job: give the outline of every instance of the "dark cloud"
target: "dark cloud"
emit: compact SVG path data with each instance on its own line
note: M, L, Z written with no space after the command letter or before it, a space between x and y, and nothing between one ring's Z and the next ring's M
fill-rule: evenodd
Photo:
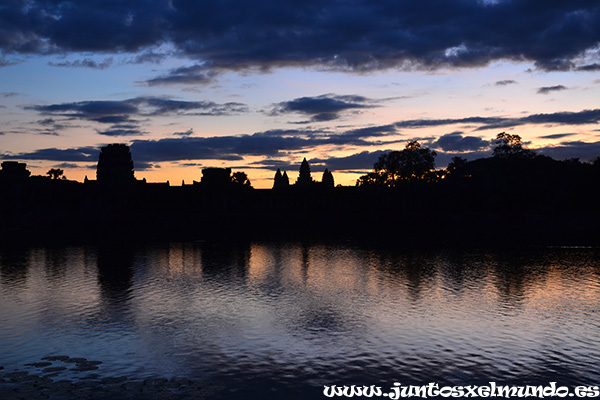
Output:
M35 128L31 131L43 134L58 134L58 132L62 130L74 126L65 121L59 121L52 118L45 118L35 122L35 124L44 127L43 129Z
M134 125L115 125L109 129L103 130L96 130L96 133L106 136L140 136L149 133L139 129Z
M295 114L299 114L309 116L312 120L304 122L318 122L334 120L340 117L340 113L353 110L359 110L374 107L374 101L365 97L356 95L342 95L326 94L314 97L304 97L279 103L271 110L270 115Z
M39 120L38 119L37 124L46 126L50 125L53 126L57 123L56 122L54 119L50 118L45 118L47 119Z
M364 171L372 170L375 163L381 155L388 153L393 150L382 150L378 151L365 151L344 157L314 158L309 160L312 169L312 165L321 166L322 169L327 168L332 171L340 171L360 173L364 173ZM458 155L452 152L438 151L435 160L436 168L445 168L454 156ZM460 156L470 161L477 159L491 156L491 150L480 150L461 153Z
M458 124L471 124L487 126L501 124L505 124L512 120L502 117L465 117L467 118L449 119L423 119L399 121L393 124L397 128L421 128L435 126L440 126Z
M571 125L594 124L598 123L600 120L600 109L596 109L592 110L584 110L577 112L558 112L547 114L533 114L529 116L517 119L520 122L534 124L553 124Z
M139 171L146 171L148 170L160 168L160 165L147 162L139 161L135 161L134 159L134 170Z
M600 64L598 63L593 63L595 64L590 64L579 66L577 68L578 71L588 71L592 72L596 71L600 71Z
M130 64L138 64L149 63L158 64L165 60L169 55L168 53L164 53L158 52L151 50L147 50L130 58L125 61L125 63Z
M342 146L350 145L359 146L372 145L381 143L364 140L374 134L368 131L360 133L356 131L349 131L345 133L336 134L310 130L271 130L248 135L209 137L195 137L167 138L155 140L133 140L130 147L135 160L142 162L182 161L189 160L214 159L232 161L243 160L243 156L259 156L276 157L290 151L305 151L316 147L329 145ZM97 154L97 149L92 147L71 149L43 149L27 153L15 154L7 154L5 158L18 159L35 159L76 162L81 161L88 161L91 153ZM98 131L99 134L110 136L119 136L138 135L142 133L135 126L131 127L127 125L117 125L106 131Z
M380 156L391 151L392 150L384 150L380 151L376 151L372 152L368 151L364 151L359 153L344 157L314 158L308 161L312 164L318 164L324 166L332 171L353 170L365 170L372 169L374 164Z
M540 87L537 91L538 94L547 94L551 92L558 91L567 90L567 88L565 86L561 85L555 85L557 86Z
M90 58L86 58L82 60L68 61L58 63L52 62L48 62L49 65L58 67L77 68L104 69L105 69L111 66L113 62L113 57L109 57L100 62Z
M455 132L443 135L438 139L432 143L432 147L448 152L467 152L480 150L489 148L490 142L479 137L469 136L463 136L462 132Z
M504 86L513 84L517 84L518 83L514 80L501 80L496 82L495 85L500 86Z
M359 138L378 137L390 135L398 134L398 130L395 124L387 124L389 125L372 126L370 127L360 128L349 130L344 133L344 137L349 138Z
M571 136L576 135L578 135L575 133L564 133L560 134L553 134L541 136L538 138L545 139L560 139Z
M600 142L565 141L553 146L547 146L536 150L537 153L549 156L555 159L560 160L575 158L578 158L585 161L590 161L600 156Z
M271 131L248 135L213 137L204 138L200 137L168 138L156 140L136 140L132 142L131 150L141 161L170 161L208 159L241 160L243 156L255 155L262 156L272 156L279 155L281 151L299 150L333 142L327 137L310 138L294 136L288 136L284 133L278 135Z
M296 163L292 163L288 161L284 160L276 159L264 159L266 160L261 160L250 163L250 165L245 168L268 168L274 170L278 168L282 171L289 171L298 169L300 167Z
M189 84L204 85L212 83L216 81L217 72L207 69L206 66L198 65L187 67L182 67L170 70L167 74L162 75L145 81L145 83L151 86L158 85L180 84L189 85Z
M115 117L117 119L129 118L129 115L135 115L139 113L139 109L135 101L128 100L122 101L86 101L70 103L64 103L48 105L37 105L27 106L26 109L33 110L45 115L56 115L70 117L74 117L87 120L102 122L106 122L103 118L111 118L111 123Z
M180 132L174 132L173 135L178 136L190 136L194 134L194 131L191 127L189 130Z
M100 52L104 53L150 51L167 43L183 54L201 60L215 70L257 67L266 69L279 66L321 66L340 70L363 71L393 67L456 67L484 65L494 60L530 60L544 70L561 70L577 68L576 61L586 50L597 48L600 39L600 6L597 2L580 0L551 2L540 0L490 2L486 1L434 0L425 2L385 0L381 1L359 0L341 2L333 0L278 1L270 0L255 2L232 0L215 2L172 0L85 2L70 0L7 0L0 10L0 49L5 53Z
M5 67L12 66L20 63L22 61L20 60L8 59L4 58L0 58L0 68Z
M52 129L39 129L34 131L34 133L42 135L53 136L59 136L59 133L56 131Z
M247 108L244 104L232 102L221 104L209 101L184 101L158 97L137 97L132 99L112 101L87 101L46 105L32 105L24 108L36 111L44 115L52 115L70 117L109 124L132 123L137 121L130 119L135 116L180 115L213 116L229 115L246 112Z
M1 155L2 158L7 159L36 160L45 160L71 162L97 162L100 150L96 147L89 146L83 147L67 149L63 149L51 148L41 149L31 152L15 154L7 153Z
M11 97L17 96L19 94L15 92L0 92L0 97L6 98Z
M498 129L529 124L548 124L571 125L596 124L600 121L600 109L594 109L592 110L584 110L576 112L559 112L543 114L532 114L528 116L518 118L496 117L471 117L451 119L423 119L399 121L392 124L396 129L409 128L419 128L462 124L475 125L481 125L475 130L483 130Z
M53 166L53 168L78 169L94 169L96 168L96 164L91 165L93 164L82 165L74 163L66 162L62 162L64 163L57 164Z

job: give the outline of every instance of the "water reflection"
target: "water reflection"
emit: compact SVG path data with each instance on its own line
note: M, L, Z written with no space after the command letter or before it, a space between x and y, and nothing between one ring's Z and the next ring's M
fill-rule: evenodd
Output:
M397 381L419 383L525 382L556 380L564 384L587 384L599 381L600 342L600 259L596 249L444 250L405 250L317 243L222 243L201 242L130 246L112 245L64 248L0 249L0 322L0 350L7 368L38 360L44 355L61 353L102 360L104 375L177 376L233 382L239 392L294 388L305 394L326 383L371 384Z
M0 281L4 285L15 287L21 286L25 284L27 276L29 264L29 251L30 249L24 246L12 246L8 247L0 247Z
M98 282L102 297L107 304L121 304L125 302L130 298L133 285L133 276L134 250L131 246L127 246L122 244L104 244L97 248L97 262Z

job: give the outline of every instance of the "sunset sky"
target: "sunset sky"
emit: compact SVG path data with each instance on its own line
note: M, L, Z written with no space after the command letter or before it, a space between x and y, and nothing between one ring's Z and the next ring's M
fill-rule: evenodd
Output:
M99 148L110 143L130 144L137 178L178 184L200 180L202 167L226 166L247 172L254 187L270 187L276 168L285 169L293 182L297 176L300 163L306 156L317 181L326 167L333 172L336 184L351 185L386 151L403 149L407 141L416 139L437 152L436 165L443 168L455 154L471 159L490 155L490 140L502 131L519 134L531 149L558 159L577 157L588 161L600 155L600 1L503 0L328 0L248 1L114 0L110 1L4 0L0 5L0 159L26 162L32 174L44 174L50 168L63 168L68 179L94 179Z

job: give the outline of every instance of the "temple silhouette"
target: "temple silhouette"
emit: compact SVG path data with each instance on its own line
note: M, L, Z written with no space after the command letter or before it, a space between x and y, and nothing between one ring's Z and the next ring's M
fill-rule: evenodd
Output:
M244 172L234 172L229 168L204 168L199 181L172 187L169 182L151 183L135 178L134 163L128 145L112 144L100 149L95 180L86 178L83 183L64 179L61 170L49 170L47 176L32 176L25 163L5 161L0 164L0 239L7 240L38 237L42 240L68 238L162 238L184 240L219 236L223 237L330 238L358 237L378 241L449 243L589 243L598 244L600 237L597 232L600 220L600 163L582 163L577 160L558 161L524 152L513 156L509 153L470 162L456 158L444 173L429 170L419 177L414 176L380 185L383 175L379 170L361 177L362 184L353 187L335 186L333 174L325 168L320 181L313 179L307 159L302 160L297 181L291 184L286 171L275 171L272 189L253 189Z

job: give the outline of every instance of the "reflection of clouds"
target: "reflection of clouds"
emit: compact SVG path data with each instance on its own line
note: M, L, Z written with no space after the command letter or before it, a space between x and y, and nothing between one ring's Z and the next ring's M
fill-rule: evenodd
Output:
M600 319L596 310L600 299L600 263L594 249L494 251L393 249L307 243L174 243L148 247L117 247L50 249L44 248L15 252L0 251L0 298L7 306L0 309L11 322L28 313L43 317L29 319L31 335L68 335L73 343L81 339L95 349L113 344L106 357L120 357L123 352L131 352L131 359L116 361L124 369L174 370L180 374L240 376L278 375L285 370L291 377L301 374L338 379L343 376L387 378L398 371L410 371L411 379L432 379L521 378L525 372L537 376L569 364L576 375L600 361L596 340ZM26 270L25 278L4 273L9 259Z

